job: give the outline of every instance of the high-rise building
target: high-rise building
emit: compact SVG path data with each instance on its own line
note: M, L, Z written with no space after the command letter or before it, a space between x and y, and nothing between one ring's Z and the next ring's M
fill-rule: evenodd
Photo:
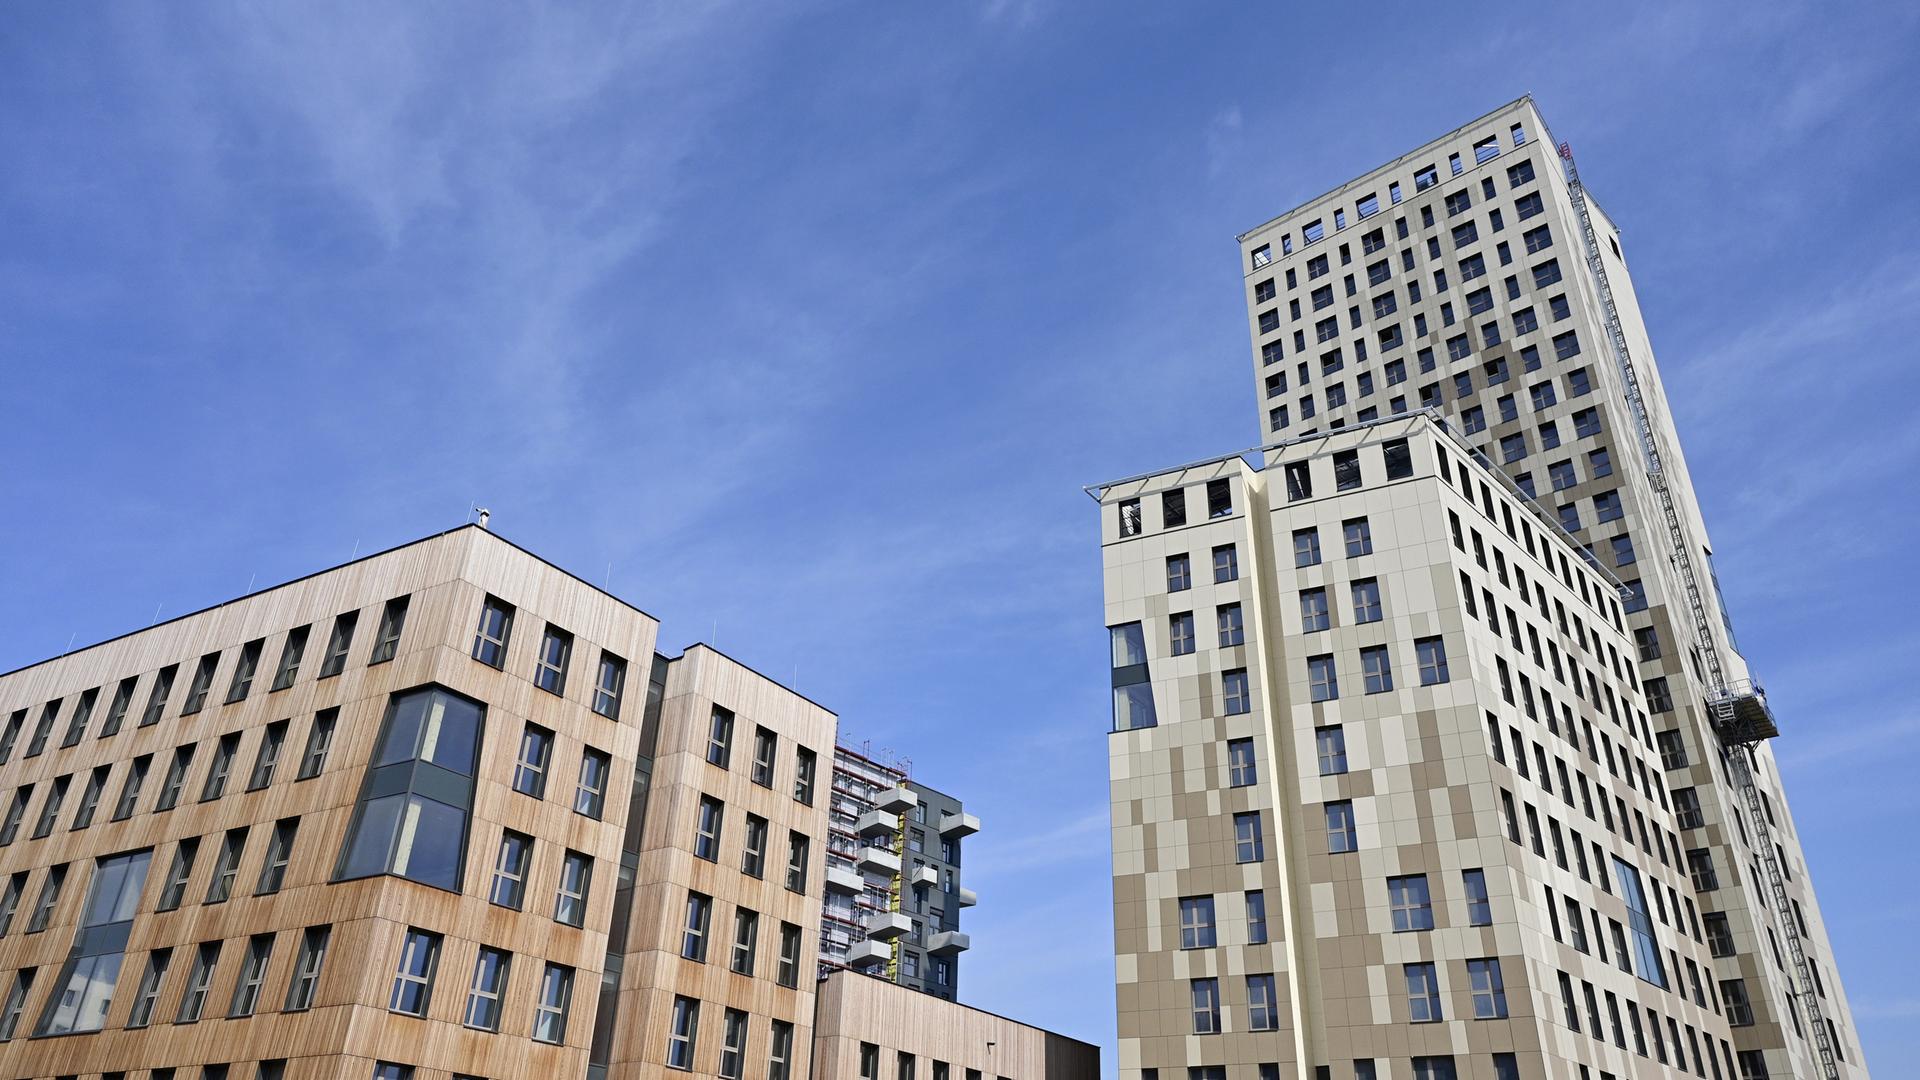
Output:
M1712 958L1661 771L1615 576L1581 561L1577 544L1426 412L1362 423L1272 449L1263 462L1231 454L1101 486L1114 711L1110 750L1121 1077L1125 1080L1268 1080L1301 1077L1531 1080L1735 1072L1724 993L1708 987Z
M1270 1077L1865 1077L1864 1062L1769 748L1775 720L1735 647L1694 494L1614 230L1522 98L1240 237L1264 447L1089 489L1101 500L1115 716L1111 752L1122 1080L1266 1080Z
M1580 182L1569 150L1555 144L1531 98L1522 98L1275 218L1240 237L1260 423L1268 440L1291 439L1421 408L1434 408L1580 540L1591 558L1624 580L1640 678L1662 742L1662 759L1715 957L1712 970L1750 1076L1865 1076L1858 1037L1773 755L1763 739L1774 723L1734 636L1707 535L1617 229Z
M837 742L834 714L703 644L663 655L651 616L480 528L469 525L0 675L0 1054L10 1075L158 1080L384 1080L693 1075L778 1080L834 1075L814 1069L817 1028L833 1043L871 1027L869 1019L820 1015L817 959L830 807L823 760ZM949 1022L1065 1052L1059 1077L1091 1076L1093 1049L896 987L883 987L886 1015L908 1023ZM990 1053L984 1045L901 1035L895 1053L953 1052L970 1062ZM927 1073L942 1078L950 1063L930 1058Z
M829 803L829 835L819 958L822 976L846 967L951 1000L958 992L958 957L971 943L959 929L959 911L976 903L974 892L960 885L961 841L980 827L955 799L910 779L910 762L875 754L870 747L836 745Z

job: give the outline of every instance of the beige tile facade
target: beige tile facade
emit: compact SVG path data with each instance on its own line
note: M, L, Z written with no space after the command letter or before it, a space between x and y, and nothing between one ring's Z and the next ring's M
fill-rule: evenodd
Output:
M1263 437L1276 441L1426 406L1439 409L1502 469L1529 486L1549 512L1566 515L1603 564L1645 594L1645 608L1627 613L1657 729L1669 733L1668 783L1699 802L1683 842L1712 860L1717 884L1703 904L1728 922L1713 981L1738 981L1752 1000L1754 1023L1733 1029L1746 1075L1816 1076L1821 1069L1782 949L1794 934L1811 960L1812 994L1829 1021L1843 1077L1866 1075L1858 1038L1772 754L1763 744L1757 757L1765 823L1785 867L1790 916L1775 911L1757 855L1758 827L1719 761L1691 615L1670 554L1673 548L1645 461L1562 162L1534 102L1522 98L1262 225L1239 238ZM1729 681L1750 680L1712 580L1712 553L1616 228L1589 195L1597 246L1691 553Z
M1127 727L1137 686L1150 690L1154 724L1110 735L1121 1077L1436 1077L1654 1076L1656 1066L1723 1076L1734 1061L1675 819L1613 575L1586 566L1567 537L1423 414L1314 437L1273 451L1257 466L1235 456L1101 488L1107 624L1116 629L1116 726ZM1439 1018L1414 1017L1408 965L1432 965ZM1419 876L1428 902L1410 892L1396 914L1393 884ZM1216 981L1218 1026L1195 1002ZM1640 882L1645 918L1629 910L1627 880ZM1368 658L1384 655L1391 681L1369 680ZM1177 491L1185 521L1169 526L1167 499ZM1329 688L1314 673L1326 661L1336 677ZM1499 1000L1484 961L1498 962ZM1259 893L1264 935L1248 897Z
M1100 1076L1098 1047L893 983L848 972L829 974L820 984L820 1019L815 1035L815 1080L1096 1080Z

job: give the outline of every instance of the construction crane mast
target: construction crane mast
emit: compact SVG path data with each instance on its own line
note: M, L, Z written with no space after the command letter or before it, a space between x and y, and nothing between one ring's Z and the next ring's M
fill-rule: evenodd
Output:
M1733 780L1744 798L1767 880L1766 888L1787 942L1794 972L1792 996L1806 1007L1825 1080L1839 1080L1834 1049L1818 999L1770 833L1760 790L1754 779L1755 746L1779 733L1761 687L1749 680L1731 682L1722 663L1681 516L1663 464L1662 456L1604 267L1592 218L1569 143L1558 146L1571 199L1582 229L1587 262L1603 308L1612 351L1624 381L1628 405L1634 419L1651 486L1659 504L1671 540L1671 561L1687 597L1698 651L1705 668L1708 707Z

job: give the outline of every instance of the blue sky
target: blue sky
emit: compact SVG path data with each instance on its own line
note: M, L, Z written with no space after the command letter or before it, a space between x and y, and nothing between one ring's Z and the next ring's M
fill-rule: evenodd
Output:
M997 1L941 4L665 3L652 6L8 5L0 23L0 614L0 670L459 523L473 502L492 507L497 531L662 616L667 647L706 639L838 710L846 733L914 759L919 778L965 797L985 821L967 869L978 892L963 997L1110 1046L1113 1026L1105 784L1106 698L1094 509L1080 485L1258 440L1234 233L1530 90L1623 233L1710 523L1741 639L1783 719L1782 761L1870 1060L1886 1069L1920 1052L1911 927L1920 917L1911 823L1920 805L1920 714L1911 680L1920 627L1897 610L1920 595L1913 558L1920 241L1913 181L1920 168L1920 22L1911 6L1792 3L1377 8Z

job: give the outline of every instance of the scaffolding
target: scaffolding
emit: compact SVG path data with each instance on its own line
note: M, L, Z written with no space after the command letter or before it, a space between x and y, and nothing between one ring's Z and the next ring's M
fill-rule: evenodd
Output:
M1608 279L1588 205L1569 143L1558 145L1571 200L1582 228L1587 263L1602 306L1612 350L1623 379L1628 405L1635 421L1650 484L1659 503L1671 543L1672 563L1686 594L1697 647L1706 672L1707 706L1733 780L1746 802L1775 915L1785 932L1794 972L1789 997L1805 1004L1824 1077L1839 1080L1835 1054L1791 908L1758 785L1754 782L1755 747L1779 732L1761 687L1748 679L1730 683L1726 675L1691 554L1691 548L1663 463L1658 443Z

